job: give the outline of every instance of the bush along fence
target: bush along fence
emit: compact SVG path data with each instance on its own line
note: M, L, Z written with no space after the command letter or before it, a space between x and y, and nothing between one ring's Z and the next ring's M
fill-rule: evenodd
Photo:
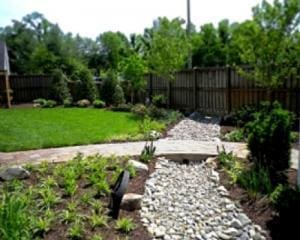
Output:
M262 101L279 101L285 109L290 110L300 117L300 79L295 76L288 77L281 88L274 89L271 91L265 88L259 87L255 82L245 78L235 68L229 67L211 67L207 68L201 68L176 72L174 80L170 81L151 74L146 76L147 82L147 91L150 98L156 95L161 94L165 95L168 100L168 106L177 109L198 110L206 114L221 115L228 114L244 105L255 105ZM251 70L247 66L244 71Z
M51 89L51 83L52 81L51 76L47 75L9 75L10 86L12 90L12 98L13 96L12 102L16 104L17 103L27 103L31 102L35 99L42 98L48 99L50 95ZM70 82L68 83L71 94L76 91L80 89L80 82ZM0 77L0 96L2 96L5 88L4 82L4 78ZM101 84L98 82L95 83L99 91L100 90Z

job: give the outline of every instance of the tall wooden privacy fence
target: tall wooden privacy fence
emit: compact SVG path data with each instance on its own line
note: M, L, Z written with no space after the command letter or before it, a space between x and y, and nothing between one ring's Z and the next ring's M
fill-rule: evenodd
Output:
M203 113L217 115L225 115L244 105L253 104L257 104L261 101L272 101L277 100L281 103L283 107L291 111L300 116L300 79L294 75L287 78L283 86L270 92L266 89L257 86L254 81L247 79L236 70L230 67L212 67L210 68L202 68L184 71L181 71L175 74L175 79L170 81L154 75L147 75L147 90L150 97L158 94L162 94L166 96L168 100L168 104L171 108L182 109L198 110Z
M31 102L35 99L40 98L44 98L46 99L50 97L51 83L51 77L47 75L10 75L9 79L10 81L10 86L13 91L12 95L13 97L13 103L26 103ZM5 87L4 82L4 77L0 75L0 95L4 92ZM69 86L71 93L76 90L76 82L69 82ZM97 82L97 87L100 88L100 86Z

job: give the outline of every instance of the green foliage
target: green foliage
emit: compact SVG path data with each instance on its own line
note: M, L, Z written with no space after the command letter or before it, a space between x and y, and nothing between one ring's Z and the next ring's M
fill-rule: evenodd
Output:
M251 159L255 164L257 166L261 166L269 171L272 182L275 186L277 182L284 181L285 178L283 173L289 166L291 142L290 137L291 126L293 121L293 117L291 113L285 110L283 110L279 104L275 102L271 105L270 112L261 111L255 114L255 120L246 125L246 130L248 133L248 145L251 155Z
M82 99L78 101L77 102L77 106L80 107L85 108L90 106L91 104L89 100L87 99Z
M167 100L165 96L165 95L160 94L158 95L154 95L152 99L152 103L155 104L153 105L159 108L165 107L166 105L166 100Z
M137 104L133 106L131 110L131 112L137 116L137 117L144 118L148 113L147 107L145 105L141 104Z
M299 133L297 132L291 132L291 134L290 138L292 143L297 143L299 140Z
M146 143L141 153L140 157L140 161L146 163L147 163L154 158L154 153L155 155L156 148L153 144L153 141L151 141L150 144Z
M117 72L111 69L110 68L107 72L107 75L105 76L101 90L101 98L109 105L113 103L113 98L114 92L118 83L118 79Z
M103 237L102 239L101 235L98 234L94 234L91 238L90 240L103 240Z
M73 106L72 101L71 99L64 99L63 101L63 105L65 108L72 107Z
M119 104L119 105L111 107L112 112L113 111L122 112L131 112L132 105L130 104Z
M98 92L95 81L94 80L91 71L85 67L81 68L83 69L80 69L77 75L77 77L79 81L79 83L77 87L79 88L75 97L73 96L74 99L87 99L91 102L93 102L98 96Z
M134 230L135 226L133 220L134 219L128 218L124 218L126 217L122 218L121 218L116 221L116 228L117 230L122 232L127 233L132 232L130 231Z
M69 99L71 99L71 96L67 84L68 80L64 73L59 69L55 69L52 73L51 75L52 79L51 86L51 92L50 94L51 98L55 100L59 103L64 103L64 100Z
M117 106L121 104L124 104L125 102L124 93L122 87L120 85L116 85L113 96L113 104Z
M108 226L108 220L106 216L104 215L100 215L94 212L93 212L91 216L89 217L90 223L93 229L94 228L99 227Z
M243 129L238 129L231 131L232 132L226 134L224 137L226 141L235 142L243 142L245 139L245 135Z
M93 101L93 106L96 108L104 108L106 105L104 101L97 99Z
M149 135L152 130L159 131L160 131L164 130L165 126L164 124L153 120L147 116L148 117L145 117L139 125L139 132L143 134L148 140L149 136Z
M41 106L44 108L52 108L56 106L57 104L58 103L54 100L47 100L45 105Z
M151 46L149 52L146 56L148 63L150 71L155 73L168 79L173 79L175 71L180 70L185 65L190 49L190 47L186 33L186 30L182 26L184 22L183 20L177 18L170 21L166 18L159 18L154 24L151 33Z
M270 177L270 175L267 168L265 168L262 166L258 166L255 168L247 171L243 171L241 175L240 175L238 179L238 183L245 189L248 191L249 195L254 197L259 193L267 194L271 194L273 189L272 183Z
M125 168L129 173L131 178L135 177L137 174L136 172L136 168L131 164L127 164Z
M249 78L254 79L261 85L271 88L281 85L287 77L296 72L296 69L300 62L293 58L298 54L299 56L299 40L297 37L297 27L299 26L300 18L299 14L300 8L299 0L291 0L283 1L275 0L273 4L269 3L268 1L264 0L261 4L253 8L253 21L247 21L239 26L239 34L236 39L238 43L237 45L239 50L242 61L249 64L254 67L254 70L249 73L244 72L244 74L249 76Z
M30 220L28 212L28 206L25 200L20 197L13 194L8 193L4 193L1 197L0 208L0 238L4 240L18 239L22 239L27 240L31 239L29 229L30 224Z
M155 105L150 105L148 108L148 113L149 117L151 117L153 119L162 119L166 117L167 115L167 111L165 109L156 107Z
M35 99L33 102L33 103L39 105L37 106L42 107L46 105L47 104L47 100L42 98L37 98L39 99Z
M67 234L69 238L74 239L83 239L84 233L84 224L80 221L82 220L77 219L69 228L68 230L68 234Z
M273 205L280 204L278 201L280 197L281 196L283 191L285 190L285 186L281 184L277 185L276 187L270 195L269 197L271 202Z

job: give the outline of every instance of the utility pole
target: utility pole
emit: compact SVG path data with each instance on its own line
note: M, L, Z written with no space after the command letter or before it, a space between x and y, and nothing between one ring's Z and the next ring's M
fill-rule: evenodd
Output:
M188 39L190 39L191 31L191 23L190 8L190 0L187 0L187 33ZM191 49L189 49L188 64L188 69L192 69L192 54Z

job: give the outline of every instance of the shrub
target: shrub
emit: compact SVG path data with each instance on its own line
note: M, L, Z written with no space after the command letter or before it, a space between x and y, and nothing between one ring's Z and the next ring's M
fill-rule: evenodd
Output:
M283 109L276 101L270 108L270 112L265 111L257 112L255 115L255 120L246 125L246 130L248 134L248 147L250 151L250 159L254 162L256 166L260 166L269 171L272 182L275 186L277 182L285 181L283 171L289 167L290 151L291 145L290 136L291 126L293 121L293 117L291 113Z
M224 138L226 141L235 142L241 142L245 140L244 132L243 129L237 129L233 131L232 131L229 133L225 134Z
M153 96L152 101L152 102L156 107L161 108L166 106L166 97L164 95L160 94L158 95Z
M127 218L123 217L125 218L121 218L117 220L116 225L116 229L119 231L126 233L128 233L134 229L135 227L133 220L134 219L128 218Z
M148 109L148 115L152 118L157 119L161 119L166 117L167 115L167 111L165 109L156 107L155 105L151 105Z
M153 120L151 120L148 116L143 119L143 120L139 125L139 132L145 136L145 137L149 137L149 135L153 130L157 131L161 131L164 130L165 126L164 124Z
M117 105L122 104L126 103L125 102L124 93L122 87L120 85L116 85L113 96L113 104L117 106Z
M93 106L96 108L104 108L105 106L105 102L101 100L98 99L93 101Z
M54 100L47 100L45 105L41 106L44 108L52 108L56 106L57 104L58 103Z
M131 110L131 112L137 116L137 117L144 118L148 113L147 107L145 105L141 104L137 104L133 106Z
M81 99L83 100L79 100L77 103L78 106L83 108L88 107L89 107L91 103L90 102L88 99Z
M102 99L109 105L113 103L113 97L116 86L118 82L117 78L117 74L112 70L109 70L107 73L107 75L104 80L103 83L101 90L101 94L100 94Z
M257 193L270 194L272 193L272 189L273 189L269 173L267 169L261 166L250 170L244 171L242 172L238 178L238 182L240 186L247 190L249 194L255 197Z
M299 140L299 133L297 132L291 132L291 136L290 139L291 137L291 142L294 143L298 142Z
M47 104L47 100L42 98L37 98L39 99L35 99L33 102L35 106L42 107L46 105Z
M113 111L122 112L130 112L132 107L132 105L130 104L119 104L119 105L111 107L112 112Z
M72 100L70 99L64 99L63 102L63 106L67 108L68 107L72 107Z
M59 69L55 69L52 73L51 76L52 80L51 84L50 97L55 100L59 103L64 103L62 102L66 99L70 99L71 97L70 90L69 92L67 81L68 83L68 80L65 74Z

